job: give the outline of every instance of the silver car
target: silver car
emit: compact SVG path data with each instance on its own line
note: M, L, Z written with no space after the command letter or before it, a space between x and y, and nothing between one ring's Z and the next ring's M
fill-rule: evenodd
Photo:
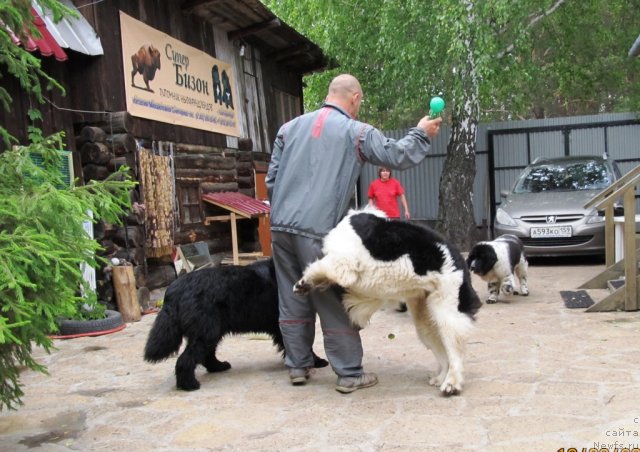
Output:
M501 191L501 196L504 200L497 209L494 224L494 235L513 234L521 238L525 246L525 253L530 256L587 255L604 255L605 250L604 233L604 215L593 209L585 209L584 205L593 197L620 177L621 173L615 161L596 156L575 156L558 158L539 158L526 168L516 180L511 191Z

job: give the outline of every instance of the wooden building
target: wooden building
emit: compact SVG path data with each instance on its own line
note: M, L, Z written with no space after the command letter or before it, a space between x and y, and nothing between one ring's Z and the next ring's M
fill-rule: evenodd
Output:
M258 0L111 0L102 2L62 1L77 8L87 28L94 30L104 53L92 55L63 46L67 61L42 56L43 69L64 86L66 95L53 91L45 93L48 102L40 106L43 116L41 127L46 134L65 130L67 147L74 155L74 176L82 181L104 178L117 167L126 164L140 183L132 198L136 207L123 228L97 224L94 233L106 249L105 255L126 258L136 266L137 286L150 289L163 285L174 278L171 258L175 245L205 241L212 255L232 249L229 223L204 221L207 216L218 215L216 207L201 200L207 192L233 191L254 197L267 167L271 144L280 125L302 112L302 75L325 69L331 64L319 47L279 19ZM16 80L4 76L1 82L13 97L12 112L0 112L2 124L22 142L26 142L27 111L35 102L22 93ZM259 249L258 221L246 221L239 229L240 245L245 252ZM62 25L49 22L45 26L51 29ZM224 68L220 81L217 67ZM206 78L199 67L206 67ZM182 123L183 116L193 123Z

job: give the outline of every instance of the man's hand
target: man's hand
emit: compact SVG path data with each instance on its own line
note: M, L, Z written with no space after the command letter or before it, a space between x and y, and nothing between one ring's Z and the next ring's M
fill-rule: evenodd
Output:
M417 127L422 129L426 134L430 138L434 138L438 134L440 130L440 126L442 122L442 118L440 117L431 120L429 116L424 116L418 123Z

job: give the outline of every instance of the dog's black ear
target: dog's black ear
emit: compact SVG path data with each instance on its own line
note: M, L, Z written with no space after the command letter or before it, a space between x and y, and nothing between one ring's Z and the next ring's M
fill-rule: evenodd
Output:
M477 263L476 259L469 259L466 264L467 264L467 268L470 269L468 270L475 273L477 270Z
M471 267L470 266L472 262L476 257L476 248L474 247L469 253L467 258L466 261L467 267Z

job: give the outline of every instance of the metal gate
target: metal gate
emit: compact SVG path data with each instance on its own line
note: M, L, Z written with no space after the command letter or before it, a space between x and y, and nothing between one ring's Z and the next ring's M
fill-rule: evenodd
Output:
M640 163L640 121L630 114L622 114L615 118L603 118L603 116L587 117L559 118L567 121L563 124L532 124L536 122L551 122L555 120L525 121L510 123L511 127L496 129L487 126L487 137L489 169L490 218L492 227L496 209L501 201L500 194L501 190L509 190L522 170L538 157L553 157L591 155L605 155L609 158L617 161L623 175ZM529 127L517 127L524 123L530 123ZM584 122L570 122L581 118Z
M480 227L485 223L492 232L495 211L500 202L500 191L510 189L520 172L537 157L552 157L570 155L601 155L605 153L617 162L623 175L640 164L640 121L634 113L609 114L488 123L479 123L476 144L476 173L473 195L475 223ZM438 213L438 187L451 129L445 125L438 136L433 142L431 151L420 165L405 171L393 173L404 185L413 219L420 220L436 220ZM364 165L358 185L358 200L361 205L367 203L367 189L371 181L377 177L377 169L372 165ZM409 129L385 132L386 136L397 139L405 136ZM637 209L640 213L640 200L636 194Z

